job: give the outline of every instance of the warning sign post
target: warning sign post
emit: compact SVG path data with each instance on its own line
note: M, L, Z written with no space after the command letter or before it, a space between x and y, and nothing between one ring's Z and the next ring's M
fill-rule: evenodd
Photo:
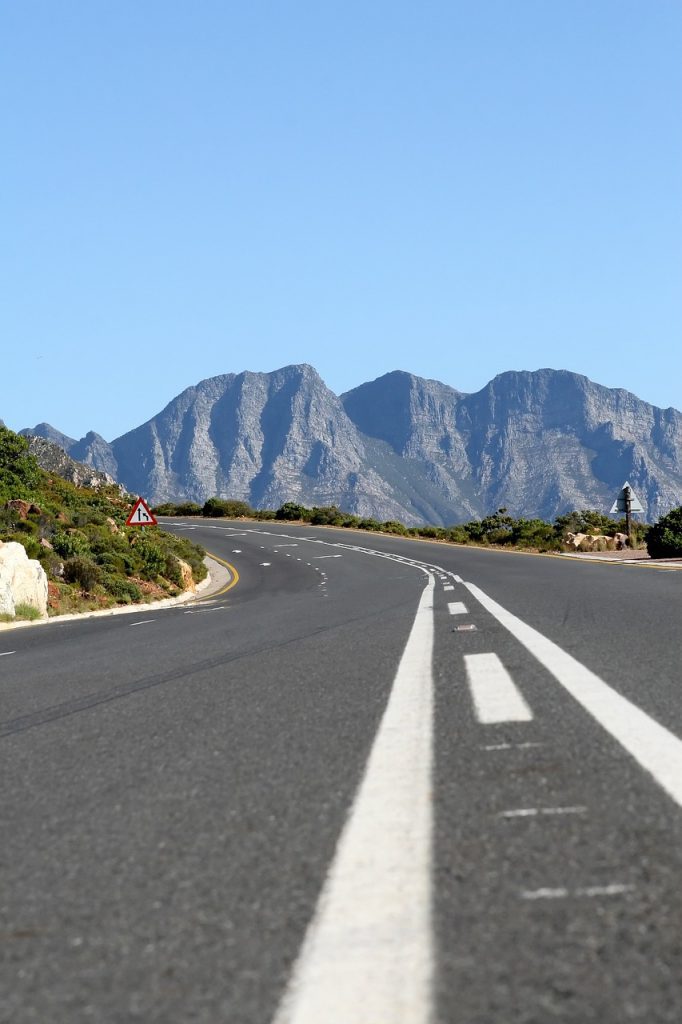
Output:
M143 498L139 497L126 521L126 526L158 526L157 521Z

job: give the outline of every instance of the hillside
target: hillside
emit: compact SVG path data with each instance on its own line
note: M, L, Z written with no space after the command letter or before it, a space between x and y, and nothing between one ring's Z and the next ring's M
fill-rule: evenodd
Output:
M19 543L24 547L29 558L37 560L46 572L48 581L48 613L54 615L70 611L104 608L179 594L187 585L205 578L204 551L198 546L160 530L126 528L125 521L132 507L129 496L122 495L119 486L103 479L90 480L97 486L81 486L57 475L61 471L72 472L73 461L65 456L66 464L53 466L50 473L41 468L26 439L0 426L0 544Z

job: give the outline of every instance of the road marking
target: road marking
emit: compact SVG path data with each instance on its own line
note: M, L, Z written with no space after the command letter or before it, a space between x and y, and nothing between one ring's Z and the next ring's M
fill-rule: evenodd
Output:
M570 806L566 807L521 808L500 812L497 816L505 818L528 817L534 817L542 815L554 815L583 814L588 810L585 806Z
M242 550L240 549L232 549L232 553L242 553Z
M466 605L462 602L452 602L448 604L448 610L450 615L454 615L467 614L468 611Z
M271 563L269 562L264 562L259 564L262 566L265 567L271 566Z
M16 651L9 651L5 652L0 652L0 657L12 655L16 653Z
M462 578L458 575L455 574L453 578L454 578L455 582L462 584L463 582Z
M528 900L568 898L569 896L586 897L609 896L618 895L633 891L635 887L630 885L614 883L607 885L580 887L572 891L565 887L553 888L541 888L534 890L525 890L521 892L521 897Z
M678 805L682 806L682 741L611 687L564 650L498 604L472 583L464 583L468 590L554 677L611 736L616 739L668 794Z
M330 554L332 555L314 556L313 555L313 560L319 560L327 558L337 558L344 557L340 554Z
M443 590L446 592L450 591L454 591L455 587L451 584L443 587Z
M136 626L142 625L143 624L147 624L151 622L156 621L155 619L150 619L148 620L142 620L130 624L131 627Z
M495 751L515 749L523 749L543 746L543 744L539 742L525 742L523 743L503 743L483 745L479 748L486 751Z
M427 1024L432 1018L432 981L433 965L431 901L433 680L432 676L434 580L430 573L363 776L286 992L273 1024L379 1024Z
M467 678L477 719L483 724L492 724L511 721L530 721L533 717L533 713L496 654L492 653L464 655Z
M282 548L291 547L295 547L300 546L296 543L289 543L285 544L280 544L275 546L273 550L278 550Z
M207 550L206 554L229 570L228 571L230 575L230 582L220 590L210 596L214 599L223 595L235 587L239 582L240 577L235 567L230 563L216 555L212 552Z

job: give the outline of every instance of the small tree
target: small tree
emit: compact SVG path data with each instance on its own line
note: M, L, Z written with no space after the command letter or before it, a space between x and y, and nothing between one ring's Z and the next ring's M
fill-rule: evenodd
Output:
M40 471L36 459L30 454L28 442L25 438L15 433L4 426L0 426L0 498L30 498L38 485L40 478Z

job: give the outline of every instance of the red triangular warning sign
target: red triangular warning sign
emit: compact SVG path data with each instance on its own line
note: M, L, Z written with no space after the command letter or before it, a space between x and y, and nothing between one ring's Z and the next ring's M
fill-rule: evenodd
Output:
M143 498L139 497L126 521L126 526L139 526L158 525L157 521Z

